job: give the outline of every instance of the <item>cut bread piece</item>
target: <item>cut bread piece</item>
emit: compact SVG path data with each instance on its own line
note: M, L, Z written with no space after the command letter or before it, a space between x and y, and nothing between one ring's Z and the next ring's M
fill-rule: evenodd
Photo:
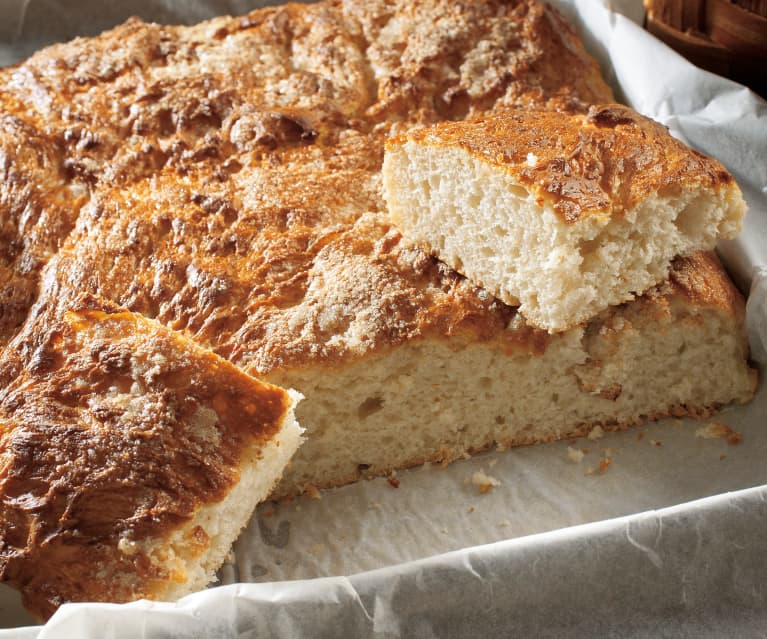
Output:
M537 111L508 111L465 122L447 122L411 131L387 141L383 170L383 184L390 215L407 240L426 249L507 304L515 305L531 324L551 332L560 332L587 320L608 307L627 301L663 280L674 257L713 248L718 238L732 238L739 232L746 207L736 182L720 163L693 150L671 137L664 127L619 104L592 107L587 116Z
M756 373L747 364L748 346L744 332L744 303L713 254L699 254L674 261L670 279L630 303L604 311L587 325L554 335L530 328L518 316L496 340L474 341L435 339L416 340L332 369L315 367L272 375L272 380L300 388L307 398L296 411L307 426L307 438L278 487L276 496L296 494L310 486L328 487L430 461L448 461L494 446L505 448L588 434L595 425L614 430L665 416L706 416L725 403L749 401L756 387Z
M128 601L141 598L174 599L208 585L259 501L266 499L301 440L301 431L292 414L298 395L255 380L229 363L156 322L89 298L83 298L58 320L31 321L9 347L2 362L3 388L0 405L0 568L2 579L22 591L25 604L33 613L45 619L64 601Z

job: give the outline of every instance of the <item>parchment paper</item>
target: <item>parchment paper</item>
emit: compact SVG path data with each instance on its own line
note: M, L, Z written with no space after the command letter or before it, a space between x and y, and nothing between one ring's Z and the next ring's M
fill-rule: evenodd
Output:
M145 636L510 636L766 636L767 626L767 393L762 383L757 398L748 406L729 408L710 421L668 420L591 441L587 439L485 454L443 468L429 467L399 473L399 489L380 479L323 492L320 499L302 498L286 504L262 505L235 546L233 560L221 570L221 583L234 585L210 589L175 604L65 605L42 630L32 627L18 636L140 637ZM745 88L694 68L623 16L612 13L593 0L556 3L575 25L623 101L669 126L673 134L726 163L743 188L751 208L742 237L719 248L738 284L752 287L748 311L753 356L764 364L767 328L767 106ZM64 2L35 0L0 4L0 33L11 46L0 46L0 62L12 62L46 41L71 35L72 28L89 35L133 13L169 22L193 22L222 12L241 12L254 2L144 2L85 13L91 2L63 9ZM16 595L5 590L0 598L0 620L7 626L26 622ZM739 445L695 435L711 421L729 425L744 437ZM500 484L482 495L470 477L480 469ZM588 449L579 464L571 460L567 448ZM637 3L626 1L624 10L637 17ZM612 460L605 473L599 472L599 462L607 456Z

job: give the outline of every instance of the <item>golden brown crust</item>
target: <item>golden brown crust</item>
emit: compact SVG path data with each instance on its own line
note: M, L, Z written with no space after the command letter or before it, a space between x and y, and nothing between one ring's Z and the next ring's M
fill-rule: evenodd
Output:
M406 140L437 147L460 147L482 161L504 169L533 193L540 204L548 200L564 221L574 223L590 215L609 216L620 214L653 194L668 195L683 189L736 187L732 176L719 162L692 149L670 136L666 128L621 104L593 105L586 115L537 110L517 110L493 113L465 122L444 122L428 128L417 129L390 139L386 145L403 144Z
M44 119L70 180L91 195L75 231L48 278L60 280L50 304L60 303L72 291L90 291L183 330L237 363L264 374L279 367L336 361L420 336L467 334L479 339L497 339L515 313L421 252L404 246L385 219L379 184L383 142L389 129L474 114L499 105L530 105L582 110L594 99L610 99L610 92L572 31L553 10L531 2L433 2L420 3L332 2L261 9L243 18L222 18L194 27L164 27L132 21L99 37L51 47L5 73L0 98L8 110L36 122Z
M290 402L285 392L249 377L234 366L153 321L87 297L69 309L59 321L47 321L13 341L0 366L4 383L0 399L0 576L23 590L26 605L36 614L47 618L62 601L119 601L158 596L175 576L146 552L124 553L124 545L163 539L192 517L201 506L220 501L239 479L238 468L243 451L257 449L274 435ZM200 530L189 545L201 552L209 541Z
M677 257L671 264L668 279L636 299L631 305L636 308L635 314L644 315L648 318L666 316L671 312L671 305L675 304L686 309L692 314L705 309L714 309L726 316L733 317L737 325L742 325L745 318L745 302L743 296L730 279L715 252L699 252L685 257ZM614 314L614 309L607 309L606 314Z

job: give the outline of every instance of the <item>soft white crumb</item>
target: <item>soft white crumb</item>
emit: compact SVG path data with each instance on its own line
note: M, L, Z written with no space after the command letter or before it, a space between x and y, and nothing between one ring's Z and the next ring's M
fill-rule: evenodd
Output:
M568 446L567 451L568 457L571 461L575 463L579 463L583 460L584 456L584 452L582 450Z
M488 485L493 486L498 486L501 482L497 479L491 476L486 474L483 469L481 469L474 473L471 478L471 483L475 485L482 486Z

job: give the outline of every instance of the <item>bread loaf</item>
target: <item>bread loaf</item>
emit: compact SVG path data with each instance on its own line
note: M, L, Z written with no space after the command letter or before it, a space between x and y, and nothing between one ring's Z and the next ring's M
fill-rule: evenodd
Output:
M586 113L589 104L612 102L612 94L572 30L554 10L532 1L345 1L275 7L186 27L166 27L133 20L103 35L48 48L18 66L0 71L0 111L13 130L0 134L0 198L4 247L0 259L14 303L2 304L6 397L22 392L14 380L33 380L27 404L4 401L6 432L22 434L26 411L48 411L47 389L69 384L49 423L39 420L38 451L45 453L44 433L64 429L63 420L107 439L131 436L117 427L108 369L89 339L140 353L120 375L137 376L140 361L152 361L156 333L166 345L160 352L195 377L159 376L146 391L162 406L195 390L201 407L212 406L217 391L237 384L230 421L219 424L238 438L212 438L206 445L217 465L207 493L206 471L183 462L198 420L183 413L170 431L170 456L159 456L174 486L189 482L203 492L167 494L167 521L130 533L144 501L98 519L98 503L123 503L123 489L94 494L93 506L69 520L60 544L95 530L113 572L94 585L43 570L50 546L34 536L5 543L1 575L26 591L29 604L45 615L60 601L87 598L125 599L179 594L157 575L193 574L187 583L200 587L205 580L184 563L202 544L190 529L200 503L228 509L219 499L235 490L233 477L244 472L249 432L259 446L285 432L274 461L260 461L251 503L264 494L299 438L289 419L287 394L255 383L250 375L300 390L306 397L296 410L307 437L271 496L296 495L311 485L329 487L430 460L449 460L490 446L529 443L577 434L597 423L617 427L665 414L697 414L751 395L755 379L746 362L742 301L712 256L682 259L670 280L638 300L554 337L527 324L518 313L417 247L407 244L387 216L380 175L386 138L411 128L518 106ZM265 396L283 398L255 425L246 415L248 402ZM102 317L83 310L83 294L120 319L108 319L114 338L99 334ZM27 512L7 483L0 486L9 519ZM159 536L182 558L162 559L142 540ZM71 387L65 369L105 378L89 387ZM67 560L99 565L103 556L67 546ZM74 440L60 455L65 465L88 452L86 441ZM62 516L43 510L37 524L58 532ZM24 449L8 447L5 468L24 463ZM50 343L54 359L34 357L37 342ZM87 467L94 477L114 466L102 461ZM74 493L90 476L68 477ZM11 152L22 139L30 139L29 153ZM64 356L58 334L74 340ZM125 470L143 469L141 454ZM90 337L76 341L82 323ZM135 431L147 427L136 412Z

